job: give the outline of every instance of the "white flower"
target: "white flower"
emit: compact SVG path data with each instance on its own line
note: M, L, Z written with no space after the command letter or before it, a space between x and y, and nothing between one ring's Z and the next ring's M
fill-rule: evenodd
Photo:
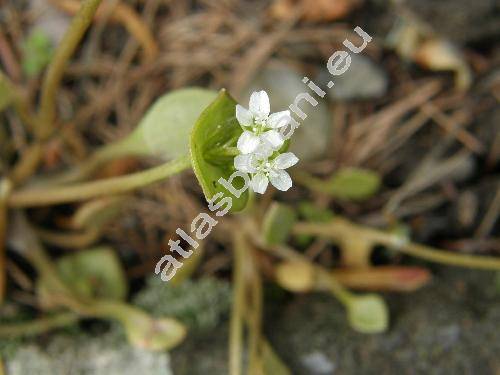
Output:
M242 154L249 154L253 152L262 144L268 144L273 150L277 150L284 144L284 139L277 129L287 125L290 121L290 113L288 110L270 114L270 105L268 95L264 90L252 93L249 103L249 110L238 104L236 107L236 118L244 130L237 143L237 147Z
M292 185L292 181L289 174L284 170L296 164L299 160L293 153L289 152L281 154L270 160L273 150L269 147L265 145L258 148L255 153L249 154L244 154L236 156L234 160L234 165L237 170L251 174L251 178L250 187L257 193L263 194L266 190L269 182L277 189L283 191L287 191Z

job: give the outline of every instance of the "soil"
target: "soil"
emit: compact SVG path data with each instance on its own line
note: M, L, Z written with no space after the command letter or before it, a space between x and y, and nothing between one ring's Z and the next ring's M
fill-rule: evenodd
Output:
M431 284L418 292L409 294L389 294L385 296L391 310L391 326L386 333L375 335L362 335L349 329L342 306L328 295L308 295L298 296L268 295L265 325L265 331L273 346L294 374L305 375L350 374L467 374L495 375L500 371L500 332L497 325L500 320L500 276L494 273L440 267L434 270L435 277ZM203 336L190 336L183 345L172 352L172 367L177 375L215 375L227 373L227 325L222 325L218 329Z

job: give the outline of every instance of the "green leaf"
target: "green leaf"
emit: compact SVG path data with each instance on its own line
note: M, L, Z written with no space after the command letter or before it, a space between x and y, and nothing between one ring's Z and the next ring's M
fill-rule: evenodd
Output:
M242 132L241 128L235 117L236 102L225 90L221 90L217 97L203 112L198 119L191 134L191 156L193 169L207 200L211 200L216 194L220 193L218 200L229 197L232 203L231 211L236 212L241 210L246 206L249 194L247 189L237 198L217 181L222 177L228 182L234 170L233 160L234 156L219 158L214 157L214 150L219 150L222 156L224 149L234 149L237 141ZM236 189L240 189L244 186L242 179L238 177L232 182Z
M312 203L307 201L302 201L304 202L299 203L298 209L301 216L306 220L312 222L327 222L331 220L334 216L333 212L328 209L321 208Z
M386 331L388 326L389 316L388 309L383 299L379 296L375 294L368 294L366 295L353 297L348 303L348 318L352 328L361 333L378 333Z
M297 219L297 216L293 208L281 203L274 202L266 213L263 222L263 236L266 243L270 245L276 245L285 243L289 236L293 226Z
M183 156L189 153L190 134L196 121L204 109L214 100L217 95L215 91L199 88L186 88L167 93L154 103L141 120L133 133L121 142L121 147L130 149L132 153L160 157L165 160L172 160Z
M275 269L275 280L279 285L289 291L302 293L310 291L314 289L316 283L316 279L315 277L317 273L315 269L311 264L300 260L295 261L288 261L278 264Z
M345 168L334 174L328 184L330 192L336 197L348 200L362 200L372 197L378 190L381 183L379 175L375 172L364 169L354 168Z
M76 295L83 297L95 297L119 300L125 299L127 292L127 283L126 278L118 258L112 248L106 247L98 247L62 257L57 262L57 269L62 280L73 290Z
M37 29L32 31L28 37L24 42L22 48L23 52L22 67L25 74L30 77L36 76L47 66L51 59L54 51L52 43L48 35L42 30Z
M119 318L125 329L128 340L134 346L154 351L162 351L169 350L181 343L185 338L187 331L184 325L172 318L161 318L157 319L152 317L146 313L130 305L121 304L113 306L114 314Z

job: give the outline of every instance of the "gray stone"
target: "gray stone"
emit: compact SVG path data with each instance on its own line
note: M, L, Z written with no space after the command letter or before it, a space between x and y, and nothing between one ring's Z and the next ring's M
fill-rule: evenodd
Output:
M130 375L144 374L153 375L172 375L169 356L167 353L148 351L133 347L124 341L117 343L115 338L110 335L106 335L99 337L89 337L70 335L60 335L52 338L49 344L43 347L35 344L28 344L18 350L13 357L6 360L6 368L9 375Z
M334 373L336 366L324 353L317 351L305 355L300 359L306 369L309 370L311 375L330 375Z
M369 58L359 54L350 54L351 58L351 63L348 69L341 75L333 77L326 68L322 69L317 79L317 84L322 87L326 87L326 84L330 81L334 82L334 87L327 89L327 97L332 100L342 100L365 99L379 98L385 94L387 90L388 82L387 74Z

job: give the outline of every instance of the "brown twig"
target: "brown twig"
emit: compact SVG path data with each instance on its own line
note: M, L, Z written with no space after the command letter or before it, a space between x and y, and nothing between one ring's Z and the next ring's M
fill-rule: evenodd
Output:
M55 126L56 114L56 93L63 76L65 66L77 47L85 32L90 25L101 0L85 0L79 7L78 13L70 25L69 28L61 41L49 66L43 81L41 94L40 111L39 113L40 123L35 130L38 138L43 140L48 138L51 134Z

